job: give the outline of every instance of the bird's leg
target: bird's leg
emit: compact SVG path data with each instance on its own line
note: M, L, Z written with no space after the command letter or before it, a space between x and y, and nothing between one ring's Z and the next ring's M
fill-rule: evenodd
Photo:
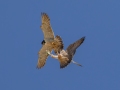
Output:
M51 51L46 50L47 54L48 54L53 58L58 59L58 55L54 55L49 52Z
M48 50L46 50L47 54L51 55L50 54L50 51Z
M82 65L78 63L73 60L71 60L71 62L77 65L82 67Z

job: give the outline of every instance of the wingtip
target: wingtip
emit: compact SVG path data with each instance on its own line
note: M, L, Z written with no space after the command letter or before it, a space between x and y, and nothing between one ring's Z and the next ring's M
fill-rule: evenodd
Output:
M47 13L43 12L41 12L41 16L42 18L46 18L47 20L51 20L50 19Z
M41 69L43 67L36 66L36 69Z
M37 64L36 69L40 69L41 67L40 68Z
M43 15L47 13L41 12L41 15Z
M41 12L41 16L43 16L44 15L48 17L48 14L44 12Z
M41 69L43 67L41 66L38 64L37 63L36 69Z
M67 66L61 66L60 64L60 69L62 69L66 67Z
M85 39L87 37L83 36L82 39Z
M82 40L82 43L84 41L86 37L84 36L79 40Z

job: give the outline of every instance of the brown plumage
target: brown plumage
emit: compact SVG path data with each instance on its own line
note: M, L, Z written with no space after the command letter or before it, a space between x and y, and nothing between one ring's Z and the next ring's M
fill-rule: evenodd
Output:
M57 35L54 39L54 33L50 24L50 20L47 14L45 13L43 13L41 14L42 18L42 25L40 27L43 32L44 36L44 40L40 43L42 43L42 47L39 52L38 54L39 54L37 66L37 68L42 68L45 64L48 56L49 56L46 51L47 50L51 51L50 52L54 49L56 53L60 51L62 47L62 43L60 39L60 36Z
M53 50L54 50L55 54L61 53L60 52L63 48L64 47L63 42L60 36L56 35L55 40L55 44L56 44Z
M47 58L49 54L46 53L46 50L52 51L53 47L52 49L51 45L48 45L51 43L45 43L45 45L43 45L41 49L38 54L39 54L38 63L37 64L37 68L41 68L45 65Z
M37 66L37 68L41 68L45 65L47 57L48 57L48 53L47 55L46 50L49 50L51 52L53 48L53 45L52 45L54 41L54 34L52 30L52 28L50 24L50 20L47 14L45 13L43 13L41 14L42 18L42 25L39 27L42 29L44 36L45 43L44 44L39 52L39 56Z
M63 42L60 36L56 35L58 36L54 37L54 33L50 24L50 20L47 14L45 13L40 14L42 15L42 25L39 27L41 28L44 35L44 40L40 43L42 44L42 48L40 50L38 54L39 54L37 66L37 68L41 68L45 65L47 58L49 55L54 58L58 59L60 63L60 68L64 68L65 67L71 62L72 62L80 66L81 66L81 65L74 61L72 59L75 53L77 48L82 44L85 38L86 37L83 37L72 44L70 44L66 50L67 51L63 50L64 44L63 46ZM53 49L56 55L50 54Z
M78 65L81 66L82 66L82 65L72 60L73 57L75 53L77 48L82 44L85 39L85 37L82 37L82 38L78 40L72 44L70 44L66 50L61 50L60 53L59 53L56 55L50 54L49 50L48 53L51 57L52 57L59 60L60 64L60 68L64 68L65 67L71 62L73 62L73 63Z

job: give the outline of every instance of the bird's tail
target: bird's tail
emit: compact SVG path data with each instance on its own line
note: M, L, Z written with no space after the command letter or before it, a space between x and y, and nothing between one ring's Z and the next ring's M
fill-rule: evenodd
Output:
M71 60L71 62L77 65L82 67L82 65L78 63L73 60Z

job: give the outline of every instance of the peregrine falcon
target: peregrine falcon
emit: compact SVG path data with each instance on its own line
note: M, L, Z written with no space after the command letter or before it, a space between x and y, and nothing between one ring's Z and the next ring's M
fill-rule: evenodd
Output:
M50 20L49 17L46 13L42 13L41 15L42 17L42 25L40 27L44 35L44 40L40 43L42 44L42 48L40 50L38 54L39 54L37 66L38 69L43 67L45 65L47 58L49 55L53 58L58 59L60 63L60 68L64 68L65 67L71 62L80 66L82 66L82 65L78 63L73 60L73 57L75 53L77 48L82 44L85 39L85 37L83 37L72 44L70 44L66 50L62 49L64 48L63 42L60 36L58 35L57 34L55 38L54 33L50 24ZM51 53L53 49L56 55L51 54Z
M56 51L56 53L59 49L60 51L60 49L62 46L60 41L59 43L58 36L59 38L58 34L55 38L54 35L54 33L50 24L50 20L47 14L45 13L41 13L42 19L42 25L40 27L43 32L44 35L44 39L41 43L43 44L41 49L40 50L38 54L39 54L37 66L38 69L43 67L45 65L47 58L49 55L46 51L47 50L49 50L50 53L54 48ZM56 47L57 49L55 49Z

